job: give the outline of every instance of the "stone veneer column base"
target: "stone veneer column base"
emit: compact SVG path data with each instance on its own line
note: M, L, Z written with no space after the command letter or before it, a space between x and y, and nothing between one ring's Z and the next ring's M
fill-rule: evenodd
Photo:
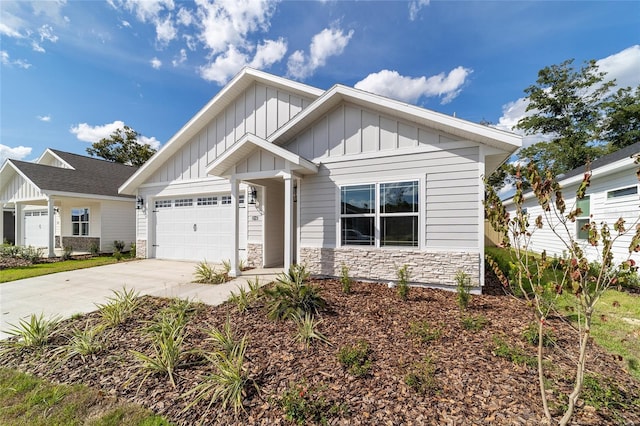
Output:
M254 268L263 268L263 248L262 244L252 243L247 243L247 266Z
M414 250L391 249L333 248L322 248L300 247L300 263L305 265L312 274L317 275L336 277L340 276L342 263L348 267L350 276L354 278L381 281L393 281L397 279L396 270L406 264L409 270L411 283L442 286L456 286L455 276L457 272L461 270L470 276L472 286L479 286L480 260L480 253L424 251Z
M145 240L136 240L136 258L143 258L141 259L147 258L147 241Z

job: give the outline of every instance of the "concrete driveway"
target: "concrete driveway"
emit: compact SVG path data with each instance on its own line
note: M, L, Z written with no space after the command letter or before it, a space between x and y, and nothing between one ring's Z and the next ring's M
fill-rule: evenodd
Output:
M246 286L246 280L258 276L263 285L273 280L280 269L257 269L246 271L245 275L223 284L217 285L197 284L193 282L196 263L150 259L145 259L53 274L0 284L0 339L8 338L7 329L12 328L10 324L17 325L20 319L27 318L31 315L43 313L45 317L60 316L65 319L76 313L86 313L96 310L95 303L104 303L108 297L113 296L113 290L121 290L125 285L127 289L133 289L141 295L149 295L163 297L180 297L215 305L225 302L232 291L236 290L237 286Z

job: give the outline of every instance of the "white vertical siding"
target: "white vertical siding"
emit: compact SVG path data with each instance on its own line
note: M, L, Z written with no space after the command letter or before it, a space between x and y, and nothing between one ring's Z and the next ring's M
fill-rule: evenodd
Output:
M16 173L4 186L4 188L0 196L0 200L5 201L12 201L31 200L44 197L39 188L36 187Z
M287 145L287 149L307 159L317 161L327 158L341 157L345 155L354 155L379 152L383 155L392 154L397 149L413 149L420 146L432 146L453 141L455 140L434 130L419 127L411 123L406 122L355 106L348 104L341 105L319 120L299 135Z
M191 180L206 177L206 165L210 163L244 135L249 132L265 138L287 122L309 104L309 100L282 90L260 84L254 84L241 94L213 119L195 136L181 147L179 151L162 165L146 183L155 183Z

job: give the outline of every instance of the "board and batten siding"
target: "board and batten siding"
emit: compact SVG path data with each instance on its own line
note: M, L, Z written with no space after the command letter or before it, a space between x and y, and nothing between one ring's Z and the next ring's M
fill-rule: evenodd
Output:
M17 173L16 172L6 185L3 191L0 195L0 200L7 201L17 201L39 199L44 197L41 191Z
M605 222L609 225L612 236L616 234L612 227L615 222L621 217L625 219L627 229L633 225L640 215L638 207L640 200L639 195L622 197L615 199L607 199L607 192L613 190L639 185L633 169L627 169L602 177L593 177L587 192L590 198L590 212L594 221L598 224ZM568 251L563 243L553 232L547 221L543 220L543 228L535 230L531 243L530 249L535 252L540 253L544 250L551 256L561 256ZM628 249L633 233L631 232L619 238L613 246L614 261L618 262L627 258L629 254ZM531 224L535 223L535 218L543 213L535 198L532 194L525 194L525 201L523 205L529 215ZM575 209L575 192L577 188L577 184L562 188L568 212ZM599 260L598 249L591 246L585 241L578 240L585 253L586 257L591 261ZM570 230L573 235L577 235L577 223L570 223ZM513 216L515 212L514 206L506 204L507 211ZM635 253L631 256L636 262L640 262L640 253ZM558 225L559 232L565 239L566 232Z
M403 121L345 103L335 109L299 135L286 146L288 150L297 154L304 158L317 162L325 158L334 158L365 153L387 152L430 145L434 145L454 141L453 137Z
M337 247L337 228L339 209L339 186L345 185L420 179L422 183L423 203L420 215L425 224L425 234L421 246L428 249L479 249L480 202L478 194L480 181L479 161L479 147L471 143L454 142L420 152L414 149L404 153L400 150L373 158L322 163L318 175L304 177L301 183L300 209L301 247Z
M134 202L116 201L103 201L101 204L101 251L113 251L113 242L117 240L125 243L126 250L130 247L130 243L134 242L136 237L135 217L136 211Z
M262 138L266 138L305 108L311 103L311 99L307 99L277 88L255 83L241 94L214 118L177 152L158 169L146 183L170 182L206 178L206 167L227 149L243 136L248 133L254 134Z

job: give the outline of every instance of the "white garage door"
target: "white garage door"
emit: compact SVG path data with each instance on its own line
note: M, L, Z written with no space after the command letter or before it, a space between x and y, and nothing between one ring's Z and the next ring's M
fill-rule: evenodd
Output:
M44 247L48 247L48 230L49 226L48 219L48 213L46 209L41 211L26 211L24 219L24 246Z
M206 259L209 263L217 263L231 258L231 248L233 235L232 220L232 209L230 195L207 195L190 198L183 198L161 199L156 200L154 205L155 225L155 231L154 258L165 259L202 261ZM241 260L246 258L246 237L247 221L243 195L240 199L239 224L239 251Z

